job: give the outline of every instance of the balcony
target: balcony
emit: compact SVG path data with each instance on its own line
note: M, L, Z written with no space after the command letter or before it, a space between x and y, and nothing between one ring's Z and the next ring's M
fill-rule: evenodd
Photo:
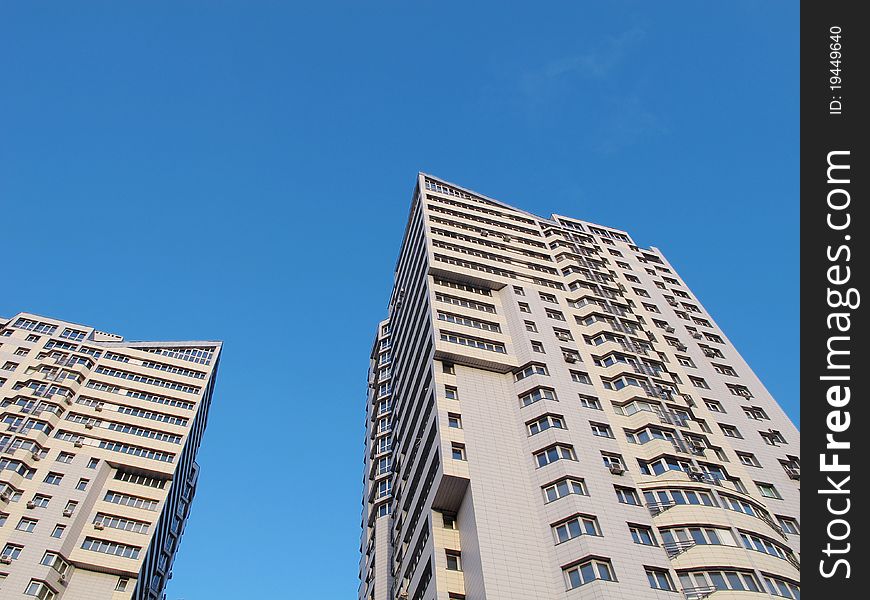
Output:
M696 541L692 540L686 541L678 541L662 544L663 549L666 551L669 559L673 559L697 545Z
M713 586L704 586L702 587L683 588L682 592L686 600L702 600L708 597L718 590Z

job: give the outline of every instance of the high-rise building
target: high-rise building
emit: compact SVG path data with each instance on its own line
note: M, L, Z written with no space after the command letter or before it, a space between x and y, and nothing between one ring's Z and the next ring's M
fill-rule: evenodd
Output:
M0 319L0 571L0 597L51 600L162 600L196 487L198 471L196 455L205 428L221 349L221 342L125 342L122 337L76 324L23 312L9 319Z
M799 433L659 249L638 247L626 232L557 214L545 219L425 174L418 175L386 319L379 324L371 354L367 403L359 600L521 600L563 598L632 599L799 597Z

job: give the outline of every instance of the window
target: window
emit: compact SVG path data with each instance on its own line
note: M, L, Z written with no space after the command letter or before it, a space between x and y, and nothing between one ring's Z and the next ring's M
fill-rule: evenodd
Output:
M760 467L762 466L754 454L750 453L737 451L736 453L741 463L748 466L756 467Z
M584 515L578 515L560 523L551 526L557 544L562 543L582 535L586 535L601 536L597 520L594 516Z
M102 513L98 513L94 519L93 523L112 528L136 533L147 534L150 524L146 522L119 517L114 516Z
M447 570L457 571L461 571L461 554L459 551L451 550L446 550L446 558Z
M453 364L449 363L442 363L442 367L443 373L451 375L455 375L455 369Z
M462 429L461 415L453 413L448 413L448 427L453 428Z
M696 366L690 357L686 356L678 355L676 356L678 364L688 367L695 368Z
M481 320L439 310L437 313L438 320L489 331L500 333L501 329L497 323Z
M619 502L625 504L640 506L641 504L639 496L635 489L621 486L614 486L616 496Z
M569 330L554 327L553 330L556 337L561 341L573 341L573 336Z
M774 446L787 443L783 436L777 431L773 430L770 430L766 432L759 432L766 444Z
M576 457L572 446L557 444L548 448L538 452L534 455L538 467L542 467L560 460L569 460L576 461Z
M720 428L726 437L737 438L742 439L742 436L739 431L735 426L730 425L720 424Z
M16 527L16 530L20 531L29 532L27 533L33 532L38 521L34 519L26 518L21 518L21 519Z
M645 570L651 588L668 591L676 591L672 580L667 570L647 567Z
M628 526L633 540L635 544L651 546L657 546L657 544L652 529L648 526L632 524L629 523Z
M768 554L788 561L790 557L790 552L779 545L766 538L740 531L739 536L744 547L749 550L754 550Z
M534 389L519 397L520 402L523 408L541 400L549 400L558 401L554 389L540 387Z
M59 555L53 552L46 552L40 562L40 564L51 567L61 575L65 573L69 568L69 564Z
M128 583L129 583L129 579L123 577L119 577L115 589L115 591L126 591Z
M710 411L725 414L726 412L723 406L719 401L714 400L704 399L705 404Z
M138 558L141 548L134 546L87 537L82 544L83 549L127 558L136 559Z
M89 479L83 478L81 478L76 485L76 490L81 491L85 491L89 482Z
M542 343L538 341L531 341L531 346L533 351L540 353L544 353L545 351Z
M769 420L769 418L764 410L758 407L750 406L748 407L744 406L743 409L746 416L751 419L756 420Z
M546 312L547 317L557 320L564 321L566 320L562 312L552 309L547 308L545 312Z
M754 397L747 387L745 386L733 384L726 384L729 390L732 395L750 398Z
M777 596L799 600L800 598L800 591L799 586L791 582L771 576L763 575L765 583L770 593Z
M72 500L67 502L64 511L64 516L71 516L74 512L77 507L78 502Z
M40 494L35 494L32 500L33 506L39 508L43 508L47 507L52 497Z
M777 515L776 518L782 529L786 534L795 535L800 535L800 531L798 523L796 519L789 517Z
M67 464L72 462L75 456L74 454L67 452L60 452L55 461Z
M730 529L707 527L674 527L660 530L664 542L663 546L671 558L694 545L725 545L734 546L736 543Z
M540 297L542 301L553 303L557 303L557 299L554 295L542 292L539 292L539 297Z
M705 571L680 572L678 576L684 590L700 589L724 590L734 590L741 591L762 592L755 577L751 572L737 571Z
M523 302L519 302L518 305L520 312L527 313L531 313L531 310L528 304Z
M457 528L455 515L446 513L442 513L442 524L443 528L448 529L454 530Z
M461 283L457 283L436 277L435 277L433 282L437 285L456 289L487 296L491 296L491 291L488 289ZM389 325L385 325L383 334L385 335L389 334L390 330Z
M593 435L601 437L614 438L613 432L609 426L605 424L594 422L590 422L591 427Z
M63 475L59 473L54 472L50 472L45 476L44 482L51 485L59 485L63 477Z
M704 389L710 389L710 388L705 379L697 377L689 376L691 383L696 387Z
M601 406L600 402L597 398L580 394L579 393L580 403L582 407L598 410L603 410Z
M523 288L519 286L513 286L514 293L519 296L525 296L525 293Z
M18 559L23 548L22 546L7 543L0 554L0 556L14 560Z
M656 305L647 303L642 303L643 307L649 312L654 313L660 313L661 312Z
M117 469L114 475L115 480L123 481L154 488L163 489L167 481L168 480L130 472Z
M526 424L528 429L529 435L535 435L552 427L553 428L566 429L563 417L561 415L547 414Z
M587 373L581 371L571 370L570 373L572 381L585 384L591 385L592 383L591 379Z
M31 580L24 592L25 595L34 596L41 600L53 600L56 596L56 592L49 587L45 582L37 580Z
M612 470L620 470L625 471L625 465L621 455L603 452L601 452L604 466Z
M51 534L51 537L56 538L61 538L63 535L66 526L61 524L57 524L54 528Z
M532 321L525 320L524 322L526 330L530 332L537 333L538 331L536 324Z
M440 340L479 349L500 353L506 353L504 345L499 343L487 340L449 333L442 331L440 335Z
M668 471L672 471L677 470L685 472L689 472L692 465L689 461L669 456L665 456L651 461L638 460L641 472L646 475L660 475Z
M2 367L4 370L13 371L19 366L19 363L16 363L11 361L7 361Z
M455 460L466 461L466 455L465 444L453 443L451 444L452 458Z
M777 490L773 484L766 483L760 482L755 482L758 489L762 496L769 498L782 499L782 497Z
M577 478L565 478L543 487L542 489L546 502L551 502L571 494L588 495L588 492L584 480Z
M614 575L612 567L609 561L596 559L583 562L571 567L564 569L564 572L568 589L574 589L595 580L615 581Z
M445 386L445 396L447 399L458 400L458 391L456 387L450 386Z
M548 376L549 374L546 366L534 363L526 366L520 371L515 374L515 380L519 381L534 374Z
M117 492L110 491L104 496L104 501L126 506L129 506L153 511L157 510L159 503L158 501L125 494Z
M732 367L725 365L715 363L711 363L714 369L721 374L728 376L737 376L736 371Z

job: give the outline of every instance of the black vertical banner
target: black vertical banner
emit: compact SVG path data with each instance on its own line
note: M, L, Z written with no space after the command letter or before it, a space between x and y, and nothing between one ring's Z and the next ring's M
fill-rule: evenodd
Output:
M803 2L801 8L801 437L804 456L802 473L801 586L805 598L862 598L867 597L868 557L867 515L870 510L870 418L867 410L870 369L865 348L870 341L867 336L866 273L870 256L866 240L870 230L865 207L870 166L868 162L866 115L870 107L865 81L870 75L870 24L859 16L867 7L857 2Z

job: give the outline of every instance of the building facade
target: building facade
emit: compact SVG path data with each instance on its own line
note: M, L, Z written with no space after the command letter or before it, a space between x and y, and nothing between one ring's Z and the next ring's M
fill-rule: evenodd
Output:
M659 249L638 247L626 232L558 215L541 218L428 175L418 175L386 319L379 324L371 354L366 419L359 600L517 600L564 598L689 600L799 597L799 433Z
M35 597L44 600L162 600L195 491L198 472L196 454L205 428L221 350L221 342L125 342L122 337L75 324L23 312L9 319L0 319L0 592L2 599Z

